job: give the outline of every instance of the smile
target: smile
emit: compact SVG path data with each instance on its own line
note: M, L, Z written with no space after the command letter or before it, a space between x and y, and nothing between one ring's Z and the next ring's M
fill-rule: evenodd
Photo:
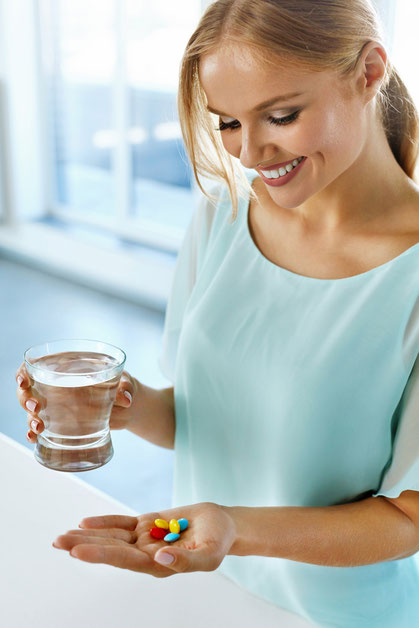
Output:
M268 170L258 170L264 183L269 186L275 187L284 186L295 177L297 176L299 171L303 168L306 161L307 161L307 157L300 157L290 162L283 164L281 164L279 168L271 168Z
M272 168L268 170L260 170L264 177L270 179L276 179L286 175L294 169L305 157L302 156L289 162L281 165L281 167L277 168Z

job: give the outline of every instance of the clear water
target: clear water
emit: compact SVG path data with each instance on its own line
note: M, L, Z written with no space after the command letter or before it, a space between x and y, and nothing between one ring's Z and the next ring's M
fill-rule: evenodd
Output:
M121 373L112 371L113 377L109 378L109 370L117 366L117 361L109 355L99 353L79 352L64 352L45 356L30 360L35 369L32 376L32 386L34 393L41 405L39 416L44 423L45 429L37 438L35 457L43 465L60 471L81 471L96 468L103 465L111 459L113 452L109 429L109 420L116 394Z

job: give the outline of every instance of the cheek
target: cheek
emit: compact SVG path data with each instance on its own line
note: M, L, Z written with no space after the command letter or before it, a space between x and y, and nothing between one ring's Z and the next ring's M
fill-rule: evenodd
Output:
M321 120L317 119L317 124L313 125L313 129L308 132L307 142L314 152L322 153L325 157L333 155L337 162L343 160L359 150L360 142L360 138L362 134L360 122L352 111L338 106L329 110L322 116Z
M233 132L229 132L228 130L221 134L222 143L227 152L236 157L240 156L241 143L240 136L240 131L238 130Z

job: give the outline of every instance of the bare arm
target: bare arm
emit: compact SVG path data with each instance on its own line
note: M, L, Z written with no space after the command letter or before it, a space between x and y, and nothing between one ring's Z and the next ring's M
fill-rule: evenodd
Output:
M268 507L264 508L234 507L222 507L231 517L235 525L236 539L228 553L235 555L255 555L286 558L290 560L326 566L358 566L400 559L410 556L419 551L419 524L394 504L398 501L379 496L362 500L358 502L334 506L318 507ZM411 493L409 502L413 513L413 505L419 512L419 493L407 491L401 501L407 503L407 494Z
M132 378L134 386L133 402L130 411L132 417L126 427L131 432L159 446L171 449L174 449L175 420L174 407L174 388L156 389L146 386L134 378Z
M86 518L81 523L82 530L70 531L56 539L53 546L70 552L73 557L89 562L110 564L121 568L148 573L162 577L178 572L211 571L216 569L227 554L268 556L325 566L350 567L396 560L413 555L419 548L419 492L405 491L400 498L390 500L385 497L368 498L355 503L334 506L312 507L228 507L209 502L188 505L169 510L132 517L115 515ZM193 527L187 532L189 540L157 549L141 531L149 529L157 515L166 520L182 516L193 522ZM103 537L110 536L114 545L107 545ZM89 528L93 528L99 537L96 541ZM112 528L108 533L105 528Z

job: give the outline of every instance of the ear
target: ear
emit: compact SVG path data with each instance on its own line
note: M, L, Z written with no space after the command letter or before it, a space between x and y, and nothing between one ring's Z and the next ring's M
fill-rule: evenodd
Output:
M372 100L379 90L385 75L387 64L387 53L382 45L374 41L370 41L363 48L358 64L358 70L359 74L357 82L358 87L362 92L367 101Z

